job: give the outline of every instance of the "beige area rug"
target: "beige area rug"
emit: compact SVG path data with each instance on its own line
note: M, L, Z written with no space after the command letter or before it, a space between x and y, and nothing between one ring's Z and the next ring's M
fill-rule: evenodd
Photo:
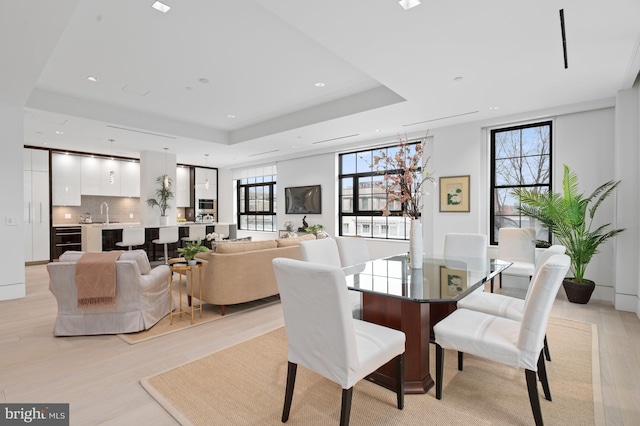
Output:
M117 334L121 339L130 344L135 344L168 334L176 332L195 326L204 324L240 313L260 308L269 305L281 302L278 295L245 303L234 305L227 305L225 308L225 316L221 315L221 306L204 303L203 306L202 318L200 318L198 311L194 311L194 324L191 323L191 317L190 308L187 304L187 298L183 289L182 301L183 309L189 311L185 314L179 315L173 314L173 324L170 324L170 317L167 315L151 328L141 332L122 334ZM178 292L174 290L174 304L179 300ZM194 298L197 308L198 300Z
M141 381L144 388L182 425L280 425L287 370L287 348L284 327L261 336ZM434 387L425 395L405 395L405 410L397 410L394 393L367 381L358 382L354 389L351 417L351 425L532 425L533 421L523 372L472 356L466 356L464 371L458 372L456 352L447 351L445 358L445 378L442 401L436 400ZM602 412L596 327L591 324L552 318L547 331L553 361L547 364L553 402L545 400L539 387L544 422L550 425L599 425ZM337 425L339 421L341 390L339 386L300 366L288 425ZM435 356L432 345L431 365L434 372Z

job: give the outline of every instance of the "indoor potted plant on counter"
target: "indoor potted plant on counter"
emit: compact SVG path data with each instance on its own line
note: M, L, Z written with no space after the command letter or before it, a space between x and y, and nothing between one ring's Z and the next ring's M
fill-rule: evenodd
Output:
M593 219L597 209L604 200L613 193L621 181L608 181L597 188L587 197L578 192L578 179L576 174L570 171L568 166L564 164L563 189L563 195L551 192L538 192L534 190L518 189L512 192L520 198L521 206L517 209L520 213L540 221L555 237L558 243L566 246L566 254L571 258L571 270L573 277L565 278L563 285L568 298L571 302L584 304L588 302L595 287L595 282L584 278L585 271L594 254L598 253L598 247L612 237L624 231L624 229L614 229L606 230L611 224L604 224L592 230Z
M165 212L170 208L168 202L175 197L171 188L173 183L171 179L168 175L162 175L155 179L157 184L158 182L159 187L156 191L156 198L151 198L147 199L147 205L151 207L159 207L161 215L160 218L160 225L164 226L168 225L168 217Z
M178 248L178 253L184 258L188 265L194 266L197 262L195 256L197 253L210 251L207 247L202 245L200 238L195 242L187 242L185 247Z

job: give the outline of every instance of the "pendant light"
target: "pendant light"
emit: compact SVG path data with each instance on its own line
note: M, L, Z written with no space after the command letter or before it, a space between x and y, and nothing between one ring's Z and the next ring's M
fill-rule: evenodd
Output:
M108 176L108 180L109 184L114 184L115 182L115 172L114 170L110 170ZM112 167L114 165L113 152L113 145L114 139L109 139L109 140L111 144L111 163Z
M169 185L168 169L167 162L168 155L167 153L169 149L170 148L166 147L162 149L166 150L165 151L165 166L164 181L163 183L165 187L168 187Z
M206 168L205 173L206 175L205 182L204 186L206 190L208 190L210 185L209 186L208 171L208 158L209 154L204 154L205 156L205 160Z

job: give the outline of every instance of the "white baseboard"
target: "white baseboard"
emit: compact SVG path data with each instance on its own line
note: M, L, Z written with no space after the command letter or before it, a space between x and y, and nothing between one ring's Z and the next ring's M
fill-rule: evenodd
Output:
M639 319L640 317L640 300L637 295L631 295L616 293L615 296L614 306L616 310L631 312L635 312Z
M0 301L5 300L9 300L23 298L26 296L26 288L25 283L18 283L14 284L8 284L0 286Z

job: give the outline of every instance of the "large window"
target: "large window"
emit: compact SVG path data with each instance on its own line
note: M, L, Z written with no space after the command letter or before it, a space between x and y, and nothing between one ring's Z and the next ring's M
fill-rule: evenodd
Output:
M530 218L518 214L517 209L519 201L512 193L513 189L520 188L530 189L545 192L551 190L551 162L552 122L545 122L500 129L491 130L491 200L490 223L492 231L491 236L491 244L498 244L498 230L503 227L515 227L519 228L530 227L535 228L538 239L549 240L550 236L547 230Z
M375 149L342 154L339 157L339 205L340 235L359 235L365 237L409 240L409 218L402 217L402 206L400 202L390 203L386 208L392 213L388 216L383 216L381 211L387 203L387 193L382 184L383 180L383 173L371 168L374 157L385 151L390 156L394 156L398 149L397 145ZM399 170L388 170L387 173L399 173Z
M243 230L262 231L273 231L277 230L276 217L276 176L273 175L237 179L237 210L239 229Z

